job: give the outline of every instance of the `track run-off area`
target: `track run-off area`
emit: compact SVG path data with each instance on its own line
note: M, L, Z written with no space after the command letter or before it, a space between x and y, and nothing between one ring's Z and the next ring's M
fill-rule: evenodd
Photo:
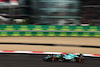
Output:
M59 52L74 53L78 53L93 54L100 54L100 38L98 37L99 38L93 37L0 37L0 44L1 42L0 46L0 50L11 50L15 51L13 50L18 51L37 51L52 52ZM47 44L54 44L54 46L51 46Z
M100 58L90 57L85 57L85 59L83 63L71 62L47 62L42 59L46 56L48 55L42 55L28 54L0 54L0 67L99 67L100 65Z

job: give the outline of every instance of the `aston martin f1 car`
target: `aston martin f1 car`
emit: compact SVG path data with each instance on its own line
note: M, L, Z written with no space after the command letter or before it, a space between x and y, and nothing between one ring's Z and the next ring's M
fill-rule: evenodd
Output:
M44 56L44 61L48 61L55 62L57 61L62 62L67 61L78 62L80 62L78 63L83 62L84 59L83 54L76 55L74 54L68 53L66 54L58 54L54 55L54 54L46 56L45 58Z

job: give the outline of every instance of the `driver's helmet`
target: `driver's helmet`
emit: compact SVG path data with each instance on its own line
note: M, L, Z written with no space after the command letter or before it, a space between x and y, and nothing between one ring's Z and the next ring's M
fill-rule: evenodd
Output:
M62 57L65 55L61 54L61 58Z
M84 54L79 54L82 55Z

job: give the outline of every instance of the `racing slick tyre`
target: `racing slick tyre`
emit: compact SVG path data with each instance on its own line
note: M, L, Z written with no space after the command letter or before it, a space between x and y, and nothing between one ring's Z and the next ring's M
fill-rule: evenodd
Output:
M83 63L83 58L81 57L80 56L77 60L77 62L81 63L82 61Z
M56 61L56 57L51 57L51 62L55 62Z

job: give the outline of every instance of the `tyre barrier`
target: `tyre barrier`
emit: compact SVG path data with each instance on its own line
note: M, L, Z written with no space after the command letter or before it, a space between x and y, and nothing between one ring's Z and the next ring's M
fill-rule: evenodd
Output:
M75 26L61 25L0 25L0 30L39 30L37 31L41 30L45 30L52 31L50 30L54 31L56 30L65 31L100 31L100 26Z
M3 36L1 37L6 36L59 36L63 37L67 36L71 37L70 36L74 37L78 37L76 36L81 37L100 37L100 33L96 32L17 32L13 31L15 32L0 32L0 36Z
M0 36L65 36L63 37L68 36L72 36L75 37L73 36L84 37L100 37L100 26L74 26L60 25L0 25Z

